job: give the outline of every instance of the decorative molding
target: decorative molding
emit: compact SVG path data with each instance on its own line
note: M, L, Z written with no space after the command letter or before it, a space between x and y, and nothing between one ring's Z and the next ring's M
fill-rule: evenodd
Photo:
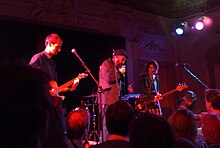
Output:
M153 59L161 61L170 61L172 60L171 55L171 51L169 43L165 37L161 35L156 34L144 33L138 33L140 31L137 31L137 35L132 41L132 48L134 52L135 58L135 59L139 61L142 60Z
M56 1L51 4L51 1L45 1L37 0L33 2L32 10L31 8L30 10L31 18L35 20L52 23L58 24L62 24L66 26L76 26L78 23L78 14L79 16L77 1L75 0L57 1Z
M139 49L140 52L163 52L166 50L162 49L162 47L160 45L155 42L155 40L152 40L148 42L148 43L141 47Z

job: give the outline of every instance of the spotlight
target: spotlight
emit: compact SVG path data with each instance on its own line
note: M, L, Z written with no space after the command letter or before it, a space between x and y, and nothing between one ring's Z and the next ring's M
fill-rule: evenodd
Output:
M199 31L203 29L204 27L203 21L197 21L195 24L195 29Z
M212 19L211 18L206 16L203 16L199 18L195 23L193 27L193 29L195 29L199 31L204 29L204 27L210 27L213 23Z
M178 27L177 27L175 31L177 35L182 35L184 32L183 28L180 26Z
M212 18L205 16L203 18L203 22L205 26L209 27L212 26L213 22Z
M186 31L187 26L187 22L184 22L182 23L178 26L177 26L175 30L176 34L180 36L184 34Z

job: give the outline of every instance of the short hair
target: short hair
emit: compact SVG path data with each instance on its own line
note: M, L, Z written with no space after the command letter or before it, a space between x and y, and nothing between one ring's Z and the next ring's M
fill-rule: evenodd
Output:
M115 103L108 106L106 113L106 126L109 133L110 134L115 134L123 136L127 136L128 132L128 129L130 121L135 118L135 113L133 109L129 103L124 101L118 101Z
M152 60L148 61L145 65L145 72L147 72L148 74L150 65L153 65L154 66L156 70L156 74L157 74L159 69L159 65L155 60Z
M48 35L45 40L45 46L46 46L50 43L54 44L57 43L61 43L62 45L62 41L63 42L61 38L58 34L53 33L49 35Z
M173 148L175 145L175 138L171 127L167 121L163 118L157 115L148 113L145 112L132 121L131 122L129 128L129 140L131 147L132 148L134 148L139 147L137 148L144 147L154 147L161 148L166 147Z
M68 114L67 119L67 128L68 138L71 139L80 139L88 133L84 133L87 131L85 130L89 131L90 121L90 114L87 110L83 109L79 109L77 110L72 111Z
M220 89L205 89L205 100L210 103L211 103L211 105L213 108L214 109L220 110Z

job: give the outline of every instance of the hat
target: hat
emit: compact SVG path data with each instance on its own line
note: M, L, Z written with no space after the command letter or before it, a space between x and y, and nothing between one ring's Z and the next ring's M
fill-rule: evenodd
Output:
M115 51L115 55L119 55L126 56L127 58L126 51L123 49L116 49Z
M192 91L187 91L185 94L186 99L190 101L195 101L196 99L196 94Z

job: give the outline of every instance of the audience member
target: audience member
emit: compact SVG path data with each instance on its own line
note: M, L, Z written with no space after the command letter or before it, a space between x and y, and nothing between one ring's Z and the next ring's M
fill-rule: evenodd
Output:
M40 70L27 66L19 66L14 63L1 63L0 70L0 76L1 80L0 87L1 98L0 109L0 147L7 147L30 148L43 148L56 147L54 146L66 148L67 146L58 131L55 125L56 120L54 113L52 109L52 103L50 97L49 91L50 87L49 84L49 80L47 74ZM50 139L54 139L53 143Z
M86 144L87 146L88 144L87 135L89 130L90 122L90 114L87 110L83 109L79 109L70 112L67 117L67 131L68 137L71 142L72 146L70 147L77 148L84 148Z
M129 140L131 148L163 148L165 147L170 148L174 148L175 146L175 138L170 125L169 124L165 119L160 116L153 114L145 112L138 117L132 121L129 127Z
M202 123L202 129L203 137L206 143L210 146L217 145L217 143L220 148L220 120L216 114L208 113L203 115L202 115L201 119Z
M178 109L180 110L176 110L168 119L168 123L169 122L173 129L176 140L177 140L180 138L188 139L190 141L197 147L199 148L203 148L207 147L207 144L203 141L198 141L197 138L197 127L196 120L193 113L189 110L185 109Z
M205 92L205 99L206 107L207 111L218 115L219 117L220 115L220 89L206 89Z
M122 101L118 101L108 106L106 113L106 124L109 135L110 134L107 140L107 141L101 143L90 147L93 148L113 148L111 147L118 148L128 148L129 146L128 138L127 137L129 125L130 121L135 118L135 114L133 109L129 103Z

